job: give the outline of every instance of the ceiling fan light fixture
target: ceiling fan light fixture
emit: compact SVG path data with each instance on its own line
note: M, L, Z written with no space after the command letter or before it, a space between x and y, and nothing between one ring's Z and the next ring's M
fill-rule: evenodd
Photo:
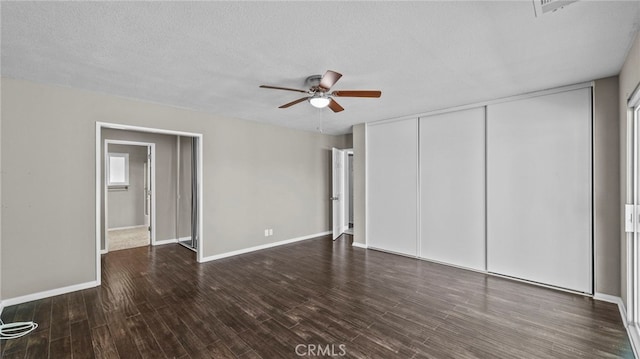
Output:
M309 99L309 103L313 106L317 108L324 108L328 106L331 100L327 97L321 96L314 96Z
M378 98L382 95L380 90L350 90L332 91L330 90L343 75L334 71L328 70L323 76L315 75L308 77L305 82L309 89L305 90L277 86L263 85L259 85L260 88L281 90L305 93L307 96L303 97L280 106L277 108L284 109L300 103L306 100L313 106L320 109L328 107L335 113L341 112L345 109L337 102L332 98L337 97L347 97ZM533 0L536 1L552 1L550 0ZM562 1L560 0L552 0L555 1Z

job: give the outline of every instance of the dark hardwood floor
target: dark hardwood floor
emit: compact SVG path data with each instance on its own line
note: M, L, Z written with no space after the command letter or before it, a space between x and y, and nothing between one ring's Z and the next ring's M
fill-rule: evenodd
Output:
M334 242L325 237L202 264L195 263L194 253L175 244L153 248L145 247L113 252L103 256L103 283L101 287L5 308L2 318L5 322L35 320L39 325L37 331L21 339L2 342L2 358L280 358L319 357L404 358L632 358L633 354L616 305L580 296L432 263L353 247L349 235Z

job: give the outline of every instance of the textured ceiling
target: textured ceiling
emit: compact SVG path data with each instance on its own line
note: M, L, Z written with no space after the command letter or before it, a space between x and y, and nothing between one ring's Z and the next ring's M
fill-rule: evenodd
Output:
M611 76L619 72L634 35L640 26L640 1L578 1L556 12L535 18L532 1L508 2L313 2L1 2L1 76L73 87L167 104L222 115L307 130L323 129L327 133L346 133L353 124L413 114ZM333 89L380 89L383 93L380 99L338 99L345 111L336 114L327 109L317 110L305 102L284 110L276 107L300 97L298 93L259 89L260 84L304 88L304 79L310 75L324 73L329 68L345 75Z

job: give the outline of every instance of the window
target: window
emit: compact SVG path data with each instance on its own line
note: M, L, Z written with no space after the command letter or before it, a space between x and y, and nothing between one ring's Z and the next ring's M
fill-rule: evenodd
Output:
M129 153L109 153L108 158L107 175L108 181L107 186L129 186Z

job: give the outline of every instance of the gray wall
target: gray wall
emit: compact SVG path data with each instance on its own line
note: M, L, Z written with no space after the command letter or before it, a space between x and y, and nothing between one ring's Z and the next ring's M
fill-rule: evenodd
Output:
M95 280L96 254L95 229L95 122L99 121L163 129L202 133L204 137L203 210L203 241L204 255L209 256L330 230L331 147L348 148L351 142L349 136L333 136L295 130L249 121L226 118L198 112L86 91L3 78L1 98L2 131L1 136L3 209L2 214L2 273L3 298L11 298ZM158 206L158 218L163 218L162 210L168 212L166 218L175 218L175 206ZM274 228L274 236L264 237L264 228ZM34 142L38 146L24 146Z
M354 203L354 241L364 245L366 242L366 207L365 168L366 159L365 144L365 124L353 125L353 134L352 138L354 154L353 159L353 171L354 191L353 195Z
M337 147L337 148L342 149L352 149L353 147L353 135L351 134L345 134L347 135L339 136L340 138L339 142L341 147Z
M120 187L114 188L109 188L107 192L108 224L108 229L137 226L143 226L145 223L145 217L144 213L145 207L145 179L144 175L147 155L147 147L143 146L109 144L108 153L125 153L129 154L129 185L125 188Z
M206 256L331 230L331 147L348 148L348 136L331 136L276 127L239 120L220 120L216 122L217 130L206 134L204 138L205 154L204 161L213 164L204 168L205 186L208 182L214 189L205 190L205 209L203 214L206 225L204 234L209 240L204 243ZM263 237L266 228L274 229L273 237Z
M3 200L2 223L2 282L4 299L95 280L95 221L95 124L89 122L85 110L95 106L94 101L86 95L72 100L48 88L2 78L1 106L2 128L1 139L3 167L1 189Z
M620 235L619 221L620 215L620 208L616 194L620 191L619 182L619 167L618 80L617 76L594 81L594 169L593 193L594 203L595 273L595 292L618 296L620 295L619 255L620 251L619 241Z
M177 136L112 129L103 129L102 134L103 141L106 139L153 143L155 144L156 166L156 202L155 206L156 214L156 241L175 239L176 229L176 154ZM104 216L103 214L102 222L103 234L104 232ZM104 250L104 237L101 242Z
M620 152L620 201L618 205L620 209L625 203L631 203L632 189L632 174L631 159L627 157L628 150L628 146L632 146L632 135L628 130L630 123L627 117L627 102L632 93L640 84L640 32L637 32L634 42L629 52L619 75L619 108ZM624 231L624 219L619 216L620 242L620 278L621 296L624 303L628 307L627 301L626 248L626 241L627 235Z

